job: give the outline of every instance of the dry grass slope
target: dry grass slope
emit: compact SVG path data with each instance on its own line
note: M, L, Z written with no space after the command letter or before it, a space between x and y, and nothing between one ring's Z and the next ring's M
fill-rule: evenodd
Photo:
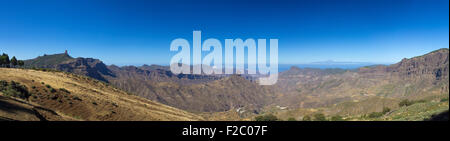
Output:
M32 116L11 116L12 113L20 113L20 111L11 111L11 108L7 108L6 104L15 106L17 108L25 109L26 112L35 109L45 109L50 112L56 114L56 116L46 116L41 112L35 110L38 114L43 115L45 119L56 120L79 120L108 121L112 120L115 121L119 120L132 121L176 121L180 120L184 121L199 120L204 120L200 116L165 105L132 95L111 86L105 83L100 82L90 78L73 74L60 72L46 72L33 70L23 69L0 68L0 80L14 81L18 82L27 87L32 96L27 100L20 102L14 98L3 97L0 106L0 116L5 120L39 120ZM4 116L9 114L9 118Z

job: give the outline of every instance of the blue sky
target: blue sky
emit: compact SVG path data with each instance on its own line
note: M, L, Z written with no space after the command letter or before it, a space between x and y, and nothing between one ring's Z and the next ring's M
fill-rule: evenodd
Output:
M449 0L316 0L294 1L205 1L179 1L171 0L167 1L105 0L52 1L46 0L0 0L0 52L5 52L20 59L29 59L45 54L62 53L66 48L73 57L91 57L100 59L107 64L127 65L154 64L168 64L173 53L169 51L170 42L174 39L181 38L192 40L192 30L202 30L202 40L209 38L217 38L223 42L228 38L267 38L279 38L279 64L291 64L331 60L340 61L387 63L399 62L402 58L407 58L424 54L437 49L449 47Z

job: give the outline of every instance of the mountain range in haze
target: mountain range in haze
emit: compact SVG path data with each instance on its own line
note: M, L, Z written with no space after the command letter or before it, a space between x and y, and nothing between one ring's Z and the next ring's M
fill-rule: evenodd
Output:
M427 101L431 103L437 101L448 98L449 78L448 49L444 48L419 56L401 61L391 65L376 65L372 64L354 69L329 68L325 69L315 68L302 68L294 66L287 70L280 73L277 84L270 86L261 86L254 82L252 77L244 75L215 75L173 74L167 66L152 65L134 66L125 66L105 65L101 60L90 58L74 58L66 53L40 56L36 58L25 61L25 68L48 68L90 77L104 82L125 91L144 98L194 113L200 114L213 120L242 120L265 114L274 114L282 118L293 118L299 120L307 116L317 113L323 113L328 116L334 116L338 115L353 118L376 112L380 112L387 108L402 111L399 102L406 99L413 101ZM446 105L438 102L439 106L438 113L448 108L448 100ZM329 61L314 64L343 64ZM224 117L234 115L232 119ZM349 63L360 65L364 63Z

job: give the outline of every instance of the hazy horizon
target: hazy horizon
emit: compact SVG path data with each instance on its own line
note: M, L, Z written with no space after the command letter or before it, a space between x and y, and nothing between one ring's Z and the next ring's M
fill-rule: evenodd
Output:
M280 69L282 65L284 67L299 66L302 68L351 68L349 69L360 67L372 65L388 65L397 63L402 60L400 60L396 62L363 62L355 60L356 61L340 61L328 60L325 60L321 61L310 62L288 63L279 63ZM165 63L120 63L118 64L106 62L99 58L97 58L93 56L73 56L68 50L68 55L69 55L74 58L82 57L83 58L91 58L98 59L102 61L107 65L114 65L122 67L123 66L135 66L152 65L169 66L169 62ZM34 59L40 56L49 55L59 54L63 54L65 52L57 52L55 53L47 53L30 58L22 59L25 60ZM413 57L420 56L426 54L425 52L424 54L420 54ZM11 58L15 54L10 54ZM428 53L434 51L433 49L432 51L426 52ZM313 67L316 66L318 67Z

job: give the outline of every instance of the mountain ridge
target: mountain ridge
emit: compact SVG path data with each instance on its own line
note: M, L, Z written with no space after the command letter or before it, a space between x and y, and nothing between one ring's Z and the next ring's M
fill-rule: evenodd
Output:
M192 75L180 74L176 75L171 73L168 66L144 65L139 67L133 66L124 66L120 67L113 65L106 66L101 61L94 59L85 59L91 61L73 63L78 61L68 61L61 64L54 65L56 69L89 76L98 79L100 75L105 81L124 90L146 98L179 108L193 112L221 112L245 107L251 113L260 113L266 107L274 104L294 108L312 108L332 106L344 102L365 100L375 96L398 99L418 99L443 93L448 89L448 68L448 49L444 48L419 56L403 60L391 65L377 65L362 67L355 69L320 69L292 67L288 70L280 73L279 80L276 85L266 87L260 86L248 79L242 79L243 76L234 75L230 76L220 76ZM88 71L89 66L98 66L109 71L96 70L98 73L83 73ZM85 71L75 71L78 67ZM383 107L372 108L378 110ZM421 91L430 91L425 94Z

